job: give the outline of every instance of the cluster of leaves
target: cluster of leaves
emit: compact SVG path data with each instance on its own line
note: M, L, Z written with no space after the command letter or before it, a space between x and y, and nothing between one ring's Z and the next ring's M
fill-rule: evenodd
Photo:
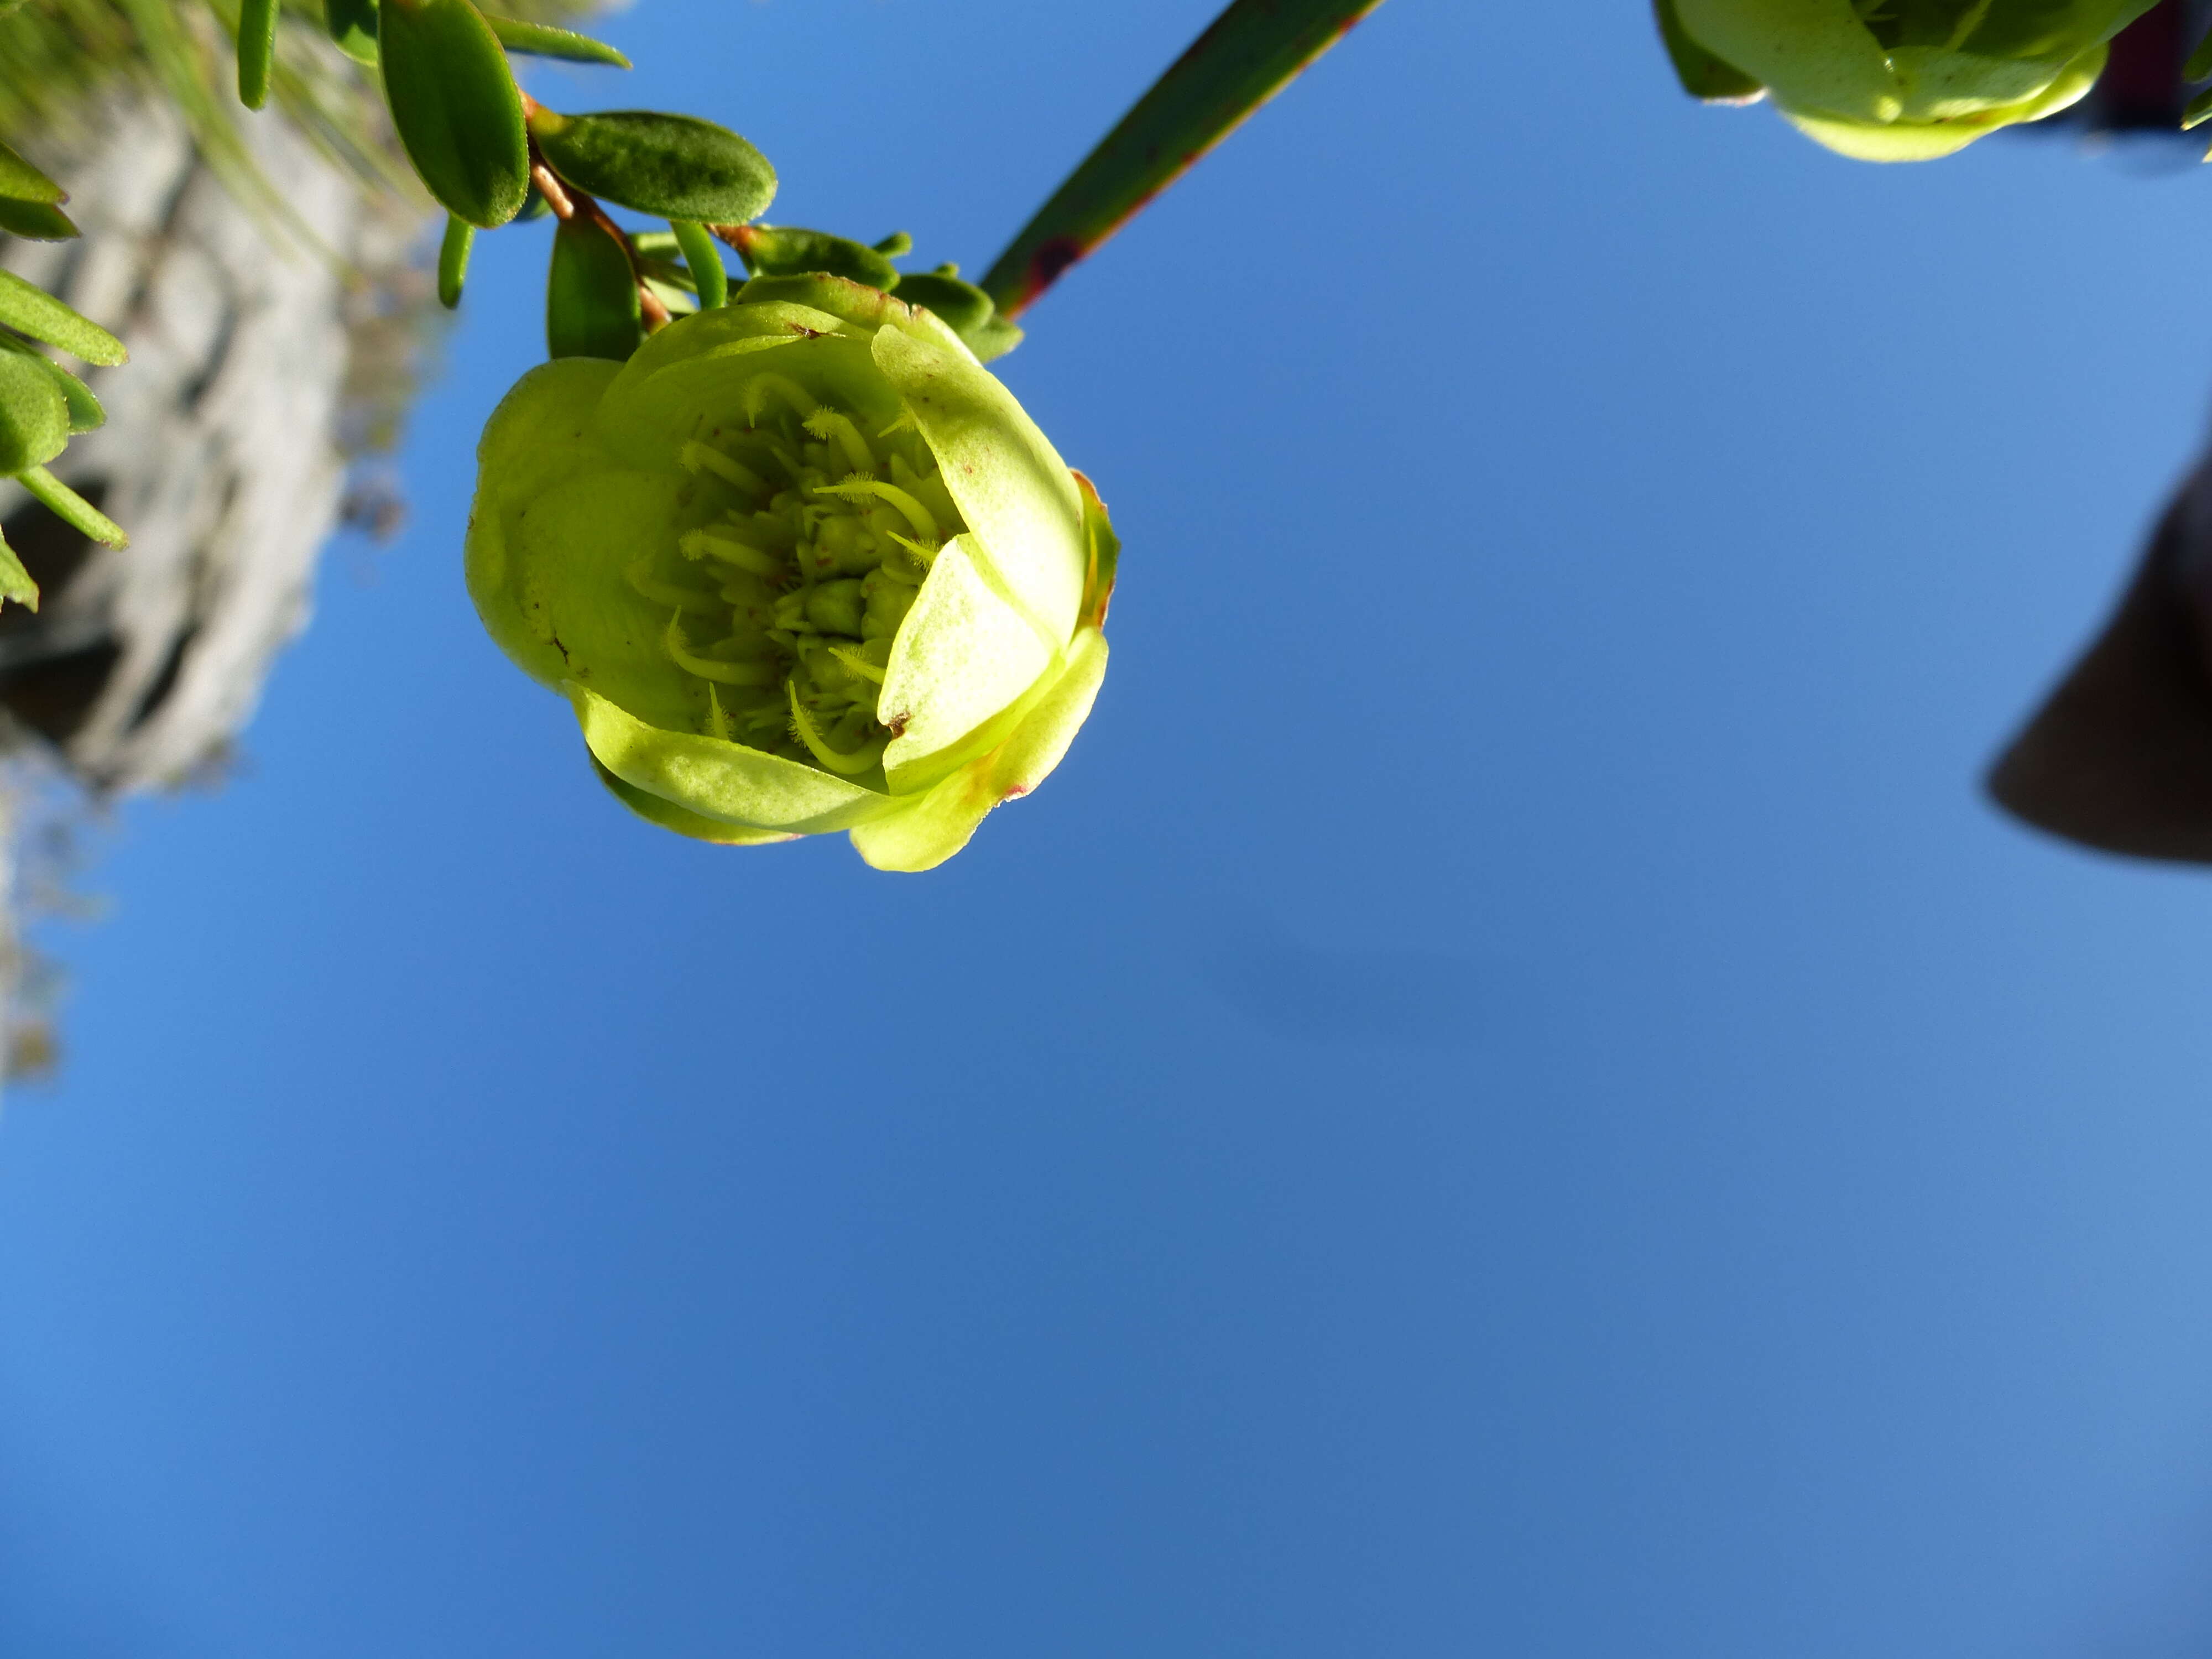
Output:
M1021 337L980 289L961 281L955 267L903 275L890 261L910 245L902 235L868 246L820 232L754 225L777 188L774 167L742 136L698 117L646 110L567 114L537 102L517 86L508 55L537 55L627 69L629 61L613 47L569 29L483 11L467 0L325 0L325 27L342 50L377 71L396 131L416 174L450 216L438 264L441 299L459 304L476 233L549 213L557 217L547 291L549 353L626 359L650 333L682 313L724 304L730 289L716 240L733 248L751 276L844 275L933 308L982 356L998 356ZM238 21L238 88L242 102L258 108L269 94L282 9L278 0L241 0ZM633 232L616 223L603 203L665 220L668 230Z
M0 270L0 475L15 478L36 499L89 538L119 548L128 543L121 529L49 471L47 465L63 453L71 436L103 425L106 413L85 382L38 349L40 343L92 364L112 367L125 361L125 347L114 336L42 289L13 273ZM10 148L0 144L0 228L17 236L50 240L75 238L80 232L62 206L68 198L59 185ZM36 610L40 591L16 556L0 538L0 601L13 599Z

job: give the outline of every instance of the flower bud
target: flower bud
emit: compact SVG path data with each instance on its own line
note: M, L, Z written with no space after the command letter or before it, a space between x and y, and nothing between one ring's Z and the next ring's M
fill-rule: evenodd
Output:
M2105 65L2107 40L2153 5L2155 0L1656 0L1678 67L1702 53L1767 90L1784 115L1814 140L1844 155L1875 161L1921 160L1949 155L1990 131L2063 110L2087 93Z
M512 389L485 428L465 556L471 594L493 640L532 677L570 698L601 781L641 817L708 842L748 845L841 829L878 868L924 870L957 852L990 808L1032 787L1056 764L1091 708L1106 666L1103 623L1119 546L1095 490L1066 465L1009 392L933 314L845 278L818 276L755 278L723 306L668 325L623 363L577 356L540 365Z

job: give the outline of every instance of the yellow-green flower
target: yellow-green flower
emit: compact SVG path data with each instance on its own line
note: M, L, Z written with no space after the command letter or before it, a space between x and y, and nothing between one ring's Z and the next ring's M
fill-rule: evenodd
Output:
M485 430L466 550L469 588L493 640L532 677L569 697L602 781L641 817L708 842L751 845L841 829L878 868L924 870L957 853L990 808L1031 788L1055 766L1091 708L1106 666L1103 623L1119 546L1095 490L1060 457L1007 391L932 313L840 277L757 277L728 304L665 326L625 362L563 357L532 370L506 397Z
M1949 155L1991 131L2063 110L2086 94L2104 67L2109 38L2155 3L2155 0L1657 0L1662 27L1686 85L1703 96L1765 88L1785 116L1814 139L1844 155L1873 161L1923 160Z

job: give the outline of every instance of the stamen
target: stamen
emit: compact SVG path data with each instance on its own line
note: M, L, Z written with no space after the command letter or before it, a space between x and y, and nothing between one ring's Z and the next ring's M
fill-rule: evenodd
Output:
M911 408L902 407L899 415L889 424L878 429L877 435L879 439L886 439L901 431L919 431Z
M645 573L652 562L649 556L628 566L624 574L633 589L657 604L676 607L678 614L719 615L725 606L714 595L657 580Z
M678 549L685 558L696 560L706 555L758 576L774 578L786 574L782 562L766 551L713 531L696 529L684 532L678 538Z
M736 686L766 686L775 684L780 674L773 664L760 663L735 664L715 661L693 654L680 624L680 612L672 617L664 636L664 647L678 665L701 678Z
M912 495L896 485L872 479L853 479L833 484L815 485L813 493L835 495L847 500L859 500L871 495L888 502L905 518L920 537L934 543L940 535L936 519L930 510Z
M830 644L828 647L830 654L850 672L879 685L885 682L886 667L870 661L860 648Z
M838 775L852 776L866 772L878 763L888 744L888 737L878 739L849 754L830 747L821 738L799 700L795 682L786 682L793 733L820 765Z
M702 468L755 495L768 494L768 482L726 454L707 445L694 441L685 442L678 451L679 463L696 475Z
M714 685L710 682L708 688L709 698L709 722L711 735L723 741L732 741L729 722L720 705Z
M935 559L942 550L939 544L923 544L894 532L887 532L890 538L910 553L920 564L925 573L932 568Z
M810 434L825 442L834 441L842 446L851 462L853 471L865 474L872 473L877 465L876 458L855 423L847 415L823 407L805 416L803 424Z
M787 377L770 372L764 372L754 376L746 385L743 404L749 418L757 426L760 416L765 412L769 393L781 397L802 420L814 412L817 406L817 401Z

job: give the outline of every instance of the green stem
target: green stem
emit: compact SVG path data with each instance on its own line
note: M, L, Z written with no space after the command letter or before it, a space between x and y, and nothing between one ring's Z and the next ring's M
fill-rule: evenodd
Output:
M727 275L713 238L700 222L677 220L669 222L685 263L694 282L701 310L720 307L727 302Z
M1315 61L1382 0L1236 0L1161 77L1052 196L994 264L981 283L1003 316L1018 316L1073 264L1086 257L1256 109Z

